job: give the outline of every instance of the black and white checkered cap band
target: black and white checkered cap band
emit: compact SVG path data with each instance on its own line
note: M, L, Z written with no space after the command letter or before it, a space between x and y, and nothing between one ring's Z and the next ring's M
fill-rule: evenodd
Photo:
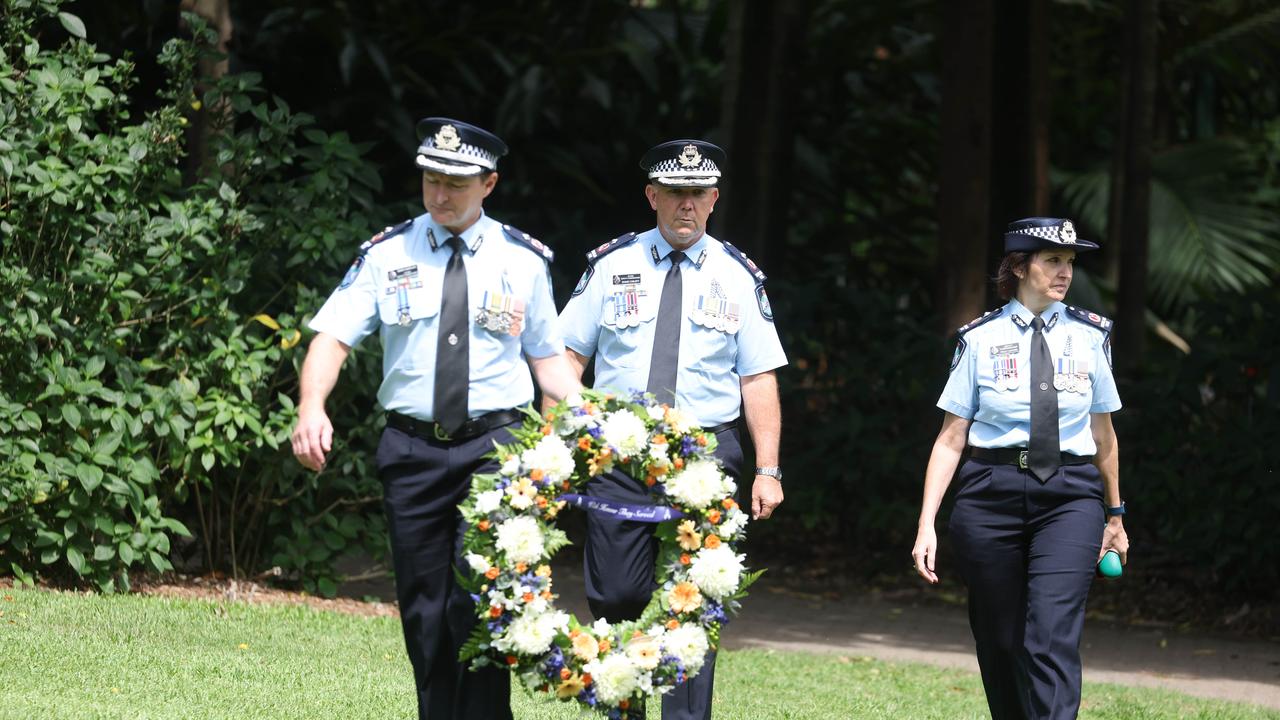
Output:
M714 185L722 175L715 163L705 156L696 167L691 168L681 165L678 158L673 158L661 161L652 167L648 173L648 177L668 185L694 185L707 186Z
M1072 233L1068 233L1068 237L1064 237L1062 231L1062 225L1056 226L1038 226L1022 228L1012 232L1016 234L1028 235L1051 241L1056 243L1073 245L1077 243L1076 236Z
M497 156L478 146L462 143L457 150L445 150L434 147L434 137L427 137L417 149L417 165L422 169L457 175L474 175L486 170L496 170Z

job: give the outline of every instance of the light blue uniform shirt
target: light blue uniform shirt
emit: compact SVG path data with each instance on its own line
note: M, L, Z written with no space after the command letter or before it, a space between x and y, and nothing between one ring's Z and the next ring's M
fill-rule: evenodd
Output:
M1033 313L1015 299L961 335L948 382L936 406L959 417L972 420L967 441L971 446L983 448L1028 447L1030 426L1030 365ZM1053 303L1040 315L1045 321L1044 335L1055 364L1055 387L1059 387L1058 400L1061 451L1078 455L1092 455L1097 451L1090 427L1090 413L1111 413L1122 407L1111 368L1108 331L1072 315L1063 303ZM1093 314L1094 321L1110 327L1110 322Z
M452 251L446 242L452 234L423 214L395 236L384 238L368 249L363 263L328 299L308 326L352 347L379 328L383 346L383 381L378 392L378 402L386 409L427 421L434 420L433 407L436 348L444 275ZM544 258L534 250L507 237L501 224L482 213L478 221L460 235L464 241L463 260L467 275L470 327L469 356L470 369L469 418L529 403L533 398L532 379L524 355L541 359L564 351ZM487 329L476 321L477 314L488 305L514 308L523 303L523 316L519 336ZM407 303L408 325L399 324L402 307Z
M758 303L755 277L715 239L706 234L689 248L681 265L683 311L676 386L676 405L705 427L734 420L741 414L741 377L773 370L788 362L771 319L764 317L768 307L761 285ZM657 314L672 248L656 228L639 235L634 241L601 257L591 266L560 316L565 330L565 345L583 356L595 356L595 386L621 392L646 389L652 356Z

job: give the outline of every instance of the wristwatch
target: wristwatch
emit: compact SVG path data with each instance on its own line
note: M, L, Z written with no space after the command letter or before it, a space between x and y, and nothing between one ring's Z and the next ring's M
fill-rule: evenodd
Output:
M1119 506L1105 508L1108 516L1122 516L1126 514L1126 507L1123 500Z
M755 474L769 476L775 478L778 482L782 482L782 472L780 466L773 466L759 467L759 466L755 468Z

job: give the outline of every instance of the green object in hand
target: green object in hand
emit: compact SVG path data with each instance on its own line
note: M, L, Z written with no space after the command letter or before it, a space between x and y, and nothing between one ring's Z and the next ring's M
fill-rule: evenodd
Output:
M1099 561L1097 565L1097 574L1102 577L1107 578L1119 578L1123 572L1123 567L1118 553L1114 550L1108 550Z

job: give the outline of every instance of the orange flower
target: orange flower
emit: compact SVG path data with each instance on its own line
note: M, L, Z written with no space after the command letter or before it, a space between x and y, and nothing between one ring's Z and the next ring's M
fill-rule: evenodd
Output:
M523 562L518 562L515 567L517 572L524 573L527 569L527 564Z
M541 429L543 436L549 436L552 432L552 428L550 424L544 425Z
M634 630L633 632L632 639L643 637L645 633L639 630Z
M702 538L701 533L697 532L692 520L684 520L678 524L676 529L677 533L677 540L679 545L683 550L690 551L698 550L702 543Z
M661 465L650 469L651 473L658 476L665 476L669 471L666 465Z
M507 664L512 666L517 665L519 661L517 657L513 655L508 655L506 659Z
M680 457L676 457L672 463L675 469L679 470L683 468L684 464L684 460Z
M665 435L659 434L652 439L653 444L667 444L667 439Z
M527 592L522 595L522 599L525 604L530 603L534 600L535 596L532 592Z
M652 487L657 484L657 479L653 475L649 475L645 480L646 486Z
M685 613L694 611L702 605L702 596L695 584L685 581L677 584L669 591L667 599L672 610L677 613Z
M541 597L545 600L549 601L552 600L552 594L549 590L545 590L541 592Z
M490 526L490 523L488 519L481 519L477 524L477 528L482 532L487 532Z
M569 480L564 480L561 484L562 489L566 491L570 489L570 484Z
M529 476L531 480L537 481L541 480L544 476L543 470L534 468L530 473Z
M696 440L696 443L700 446L704 446L708 443L705 435L699 435Z
M590 449L591 443L589 437L584 436L579 438L577 445L580 450L586 450Z
M704 539L704 546L709 549L715 549L721 545L721 540L717 535L711 534Z
M718 524L721 519L721 515L720 511L716 509L712 509L707 515L708 521L713 524Z
M547 507L548 502L546 496L539 495L536 499L535 503L541 510Z
M608 639L601 639L598 644L600 653L604 653L608 652L611 647L611 645Z
M573 673L570 669L566 667L562 667L560 672L560 676L562 680L566 680L571 677Z
M612 456L612 449L606 446L601 449L598 456L602 460Z
M667 630L674 630L678 628L680 624L679 621L674 618L672 618L667 621L666 626Z
M692 562L690 556L686 553L681 553L680 560L681 564L688 565Z
M588 673L584 673L581 675L584 686L591 684L593 680L591 675Z
M569 633L569 638L575 638L582 634L580 630L576 629L572 629Z
M736 502L733 498L726 497L722 502L722 506L726 509L732 509L738 506Z
M623 710L627 710L630 704L628 699L623 699L618 703L618 707Z
M491 617L496 618L500 617L503 613L503 609L499 606L491 606L489 613Z
M576 635L571 635L572 639L571 647L574 655L579 658L588 662L595 659L598 655L600 651L600 645L594 637L586 633L580 633Z
M496 580L500 573L499 567L493 566L488 569L485 573L485 577L490 580Z

